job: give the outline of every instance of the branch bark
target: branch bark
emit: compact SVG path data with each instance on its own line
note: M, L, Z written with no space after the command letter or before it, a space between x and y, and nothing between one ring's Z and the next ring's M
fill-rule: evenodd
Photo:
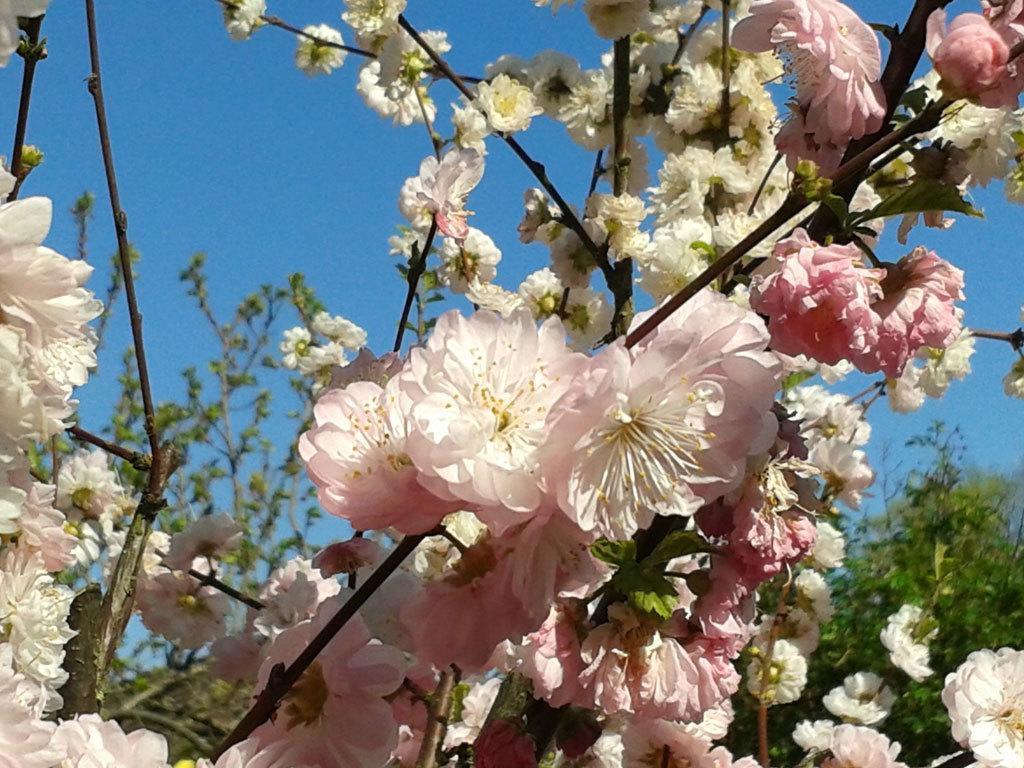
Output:
M88 89L93 99L108 194L117 243L120 268L127 303L135 357L143 403L144 425L149 445L151 462L145 490L134 514L102 605L98 652L100 659L98 673L101 679L117 650L130 617L134 602L134 590L147 540L157 513L167 505L161 495L170 476L180 464L180 456L170 445L161 445L156 423L154 403L143 339L142 320L135 288L127 230L127 216L122 207L118 188L103 90L95 9L95 0L86 0L86 14L91 72L87 79Z
M459 675L454 668L450 667L441 672L439 681L433 695L433 704L428 707L428 719L420 749L417 758L416 768L435 768L438 764L438 752L443 743L452 702L452 693L459 680Z
M77 633L65 646L64 668L70 677L60 691L64 703L58 713L59 719L70 719L79 714L99 712L99 660L96 653L98 646L102 597L99 585L91 584L77 594L72 603L68 619L70 628Z
M227 749L245 739L275 713L282 699L334 637L356 614L369 598L428 534L419 534L404 537L381 564L353 594L295 660L277 675L272 675L266 686L256 697L256 701L218 748L212 759L217 760Z
M8 202L16 200L23 182L28 172L23 168L22 159L35 71L38 61L46 57L46 51L39 46L41 24L45 16L41 15L26 20L25 27L28 43L28 47L24 54L24 63L23 74L11 161L10 173L15 177L15 184L7 199Z

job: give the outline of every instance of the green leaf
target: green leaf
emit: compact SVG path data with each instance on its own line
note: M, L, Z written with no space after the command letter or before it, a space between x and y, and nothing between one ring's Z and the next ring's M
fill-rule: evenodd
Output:
M851 218L851 225L874 219L909 213L921 213L934 210L958 212L977 217L983 217L982 213L976 209L962 197L960 191L954 186L937 184L933 181L921 180L899 190L869 210L855 213Z
M815 375L813 371L795 371L786 375L782 380L782 388L784 392L788 391L805 381L811 378Z
M828 194L821 202L830 209L840 223L845 223L849 215L849 209L846 201L840 196L833 194Z
M658 543L651 555L644 559L644 563L662 564L679 557L698 553L707 549L707 543L694 531L673 531Z
M602 538L590 546L591 554L600 561L620 567L634 565L636 558L636 543L630 540L619 542Z
M613 585L618 591L627 596L629 604L639 611L654 615L664 620L670 618L678 602L678 594L673 584L664 576L635 567L619 570L613 578Z

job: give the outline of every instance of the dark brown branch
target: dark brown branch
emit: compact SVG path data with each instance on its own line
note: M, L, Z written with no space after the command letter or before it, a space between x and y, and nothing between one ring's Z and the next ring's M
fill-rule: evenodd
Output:
M767 238L809 204L798 192L791 192L776 211L743 239L715 261L700 275L652 313L642 324L627 336L626 347L634 346L701 290L723 275L751 249ZM861 173L875 159L908 137L932 129L938 122L944 108L950 103L946 99L928 107L897 130L883 137L871 146L866 148L841 166L832 177L834 183L839 184Z
M720 105L721 133L723 145L728 144L730 139L730 128L732 109L730 92L731 88L731 68L732 70L730 43L730 0L722 0L721 63L722 87Z
M513 136L505 134L495 134L507 144L533 174L552 200L560 209L562 222L576 234L594 257L600 261L601 250L594 242L568 204L548 177L544 165L532 158ZM466 86L466 79L455 73L447 63L424 39L405 17L400 15L397 22L413 39L431 59L440 75L449 80L469 102L475 102L477 96Z
M613 52L613 192L616 197L623 195L627 190L630 160L628 153L627 123L630 106L630 37L624 37L615 41ZM617 337L625 334L633 315L633 260L625 257L614 265L602 266L609 287L614 297L614 312L612 321L611 334ZM603 262L608 261L606 254Z
M101 437L83 429L78 424L67 429L68 434L80 441L88 443L97 447L109 454L122 459L141 471L148 470L151 464L150 456L128 449L108 441Z
M282 699L334 637L415 548L428 534L405 536L384 560L327 623L293 662L278 674L272 674L266 686L258 695L254 704L219 747L213 759L218 758L228 749L246 738L275 713Z
M377 54L361 48L327 40L306 32L301 28L293 25L274 15L264 14L258 18L268 26L272 26L313 42L318 46L341 50L362 57L370 59L378 59ZM475 76L461 75L463 80L469 82L482 82L484 79ZM235 4L230 0L216 0L226 9L234 8Z
M23 54L24 58L23 74L11 161L10 173L15 177L14 186L7 199L11 202L17 198L22 184L28 172L23 166L22 161L35 70L38 61L46 57L46 51L39 44L41 26L44 15L25 20L25 30L27 37L27 47Z
M196 579L204 586L209 586L238 601L252 608L259 610L264 608L265 604L256 598L250 596L232 587L216 577L213 573L204 574L191 568L187 571L188 575Z
M394 352L400 352L412 305L421 279L425 271L427 259L437 232L437 223L435 217L431 223L427 236L421 249L414 245L413 259L409 266L407 274L407 291L393 347Z
M842 158L845 163L876 143L892 131L890 123L902 97L910 83L924 51L927 19L935 10L945 7L952 0L916 0L908 18L891 47L890 53L880 80L885 99L886 109L881 128L874 133L851 142ZM835 216L829 207L821 207L813 218L807 230L811 238L820 242L830 227L836 224ZM863 178L863 174L855 174L833 190L849 203Z
M167 505L162 497L167 480L180 463L180 456L171 446L161 445L156 425L155 411L143 339L142 320L135 289L127 230L127 217L121 205L110 139L107 115L103 92L94 0L85 0L91 72L87 79L88 89L93 98L108 193L117 242L121 273L126 297L141 395L143 402L144 425L150 448L150 464L146 488L127 531L121 554L116 564L103 602L101 616L99 673L101 677L116 653L130 617L134 601L134 590L147 540L157 513Z
M1010 344L1015 350L1021 350L1024 346L1024 328L1019 328L1014 331L1009 333L992 331L980 329L969 329L970 334L975 337L1006 342Z

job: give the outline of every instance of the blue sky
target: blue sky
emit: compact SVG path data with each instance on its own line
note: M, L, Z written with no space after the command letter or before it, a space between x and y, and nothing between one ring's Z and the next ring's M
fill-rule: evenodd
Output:
M353 56L332 77L309 79L293 66L294 39L283 31L266 28L245 44L228 39L215 0L179 0L173 3L98 3L99 26L112 138L131 238L143 255L138 287L157 398L180 396L180 371L213 343L176 276L193 252L206 251L214 306L225 311L261 283L283 284L290 273L303 270L331 309L366 327L377 350L389 348L404 292L388 254L387 239L401 219L396 206L398 188L430 150L423 127L394 128L365 107L354 88L359 60ZM98 205L91 241L97 294L107 285L103 267L115 247L105 196L92 105L83 80L89 71L83 4L56 0L43 26L51 56L39 66L27 140L46 151L46 163L31 176L22 193L52 196L56 211L50 244L68 255L74 252L75 233L66 210L84 189L97 191ZM453 48L449 58L457 70L476 74L501 51L527 56L552 47L580 57L585 66L594 66L605 46L591 34L579 9L565 9L555 18L525 0L492 0L486 3L413 2L407 15L419 28L446 28ZM880 467L883 445L897 446L938 418L963 427L971 460L984 467L1016 468L1024 454L1024 403L1003 397L1000 380L1013 360L1008 345L980 340L974 375L913 416L893 416L881 402L874 410L872 455ZM977 191L973 202L986 212L986 221L960 220L950 232L916 232L914 238L966 269L969 325L1006 331L1016 326L1024 292L1020 272L1022 211L1003 202L999 188ZM498 279L513 288L524 274L546 265L546 248L518 244L515 234L523 192L534 180L504 146L492 143L485 180L472 199L476 225L493 236L504 252ZM593 159L570 142L560 127L540 118L522 143L544 163L564 196L581 204ZM105 371L81 392L83 423L96 428L114 392L110 382L121 350L129 343L124 307L118 307L108 339ZM326 22L342 29L339 3L334 0L271 2L271 11L298 25ZM13 134L20 80L20 61L0 72L0 124ZM873 1L854 5L868 21L902 22L908 4ZM440 104L455 100L454 90L444 83L434 90ZM879 255L893 260L903 253L889 239ZM854 379L849 389L860 389L868 380Z

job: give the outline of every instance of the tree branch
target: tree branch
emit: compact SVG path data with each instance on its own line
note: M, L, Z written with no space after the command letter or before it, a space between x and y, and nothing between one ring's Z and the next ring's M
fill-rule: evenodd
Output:
M844 163L855 157L891 132L891 120L924 52L927 20L931 13L948 5L951 0L916 0L904 26L893 43L880 82L886 101L886 109L881 128L874 133L851 142L843 156ZM822 207L815 214L808 228L808 233L811 238L820 242L830 227L836 224L835 216L828 207ZM834 189L834 193L849 202L863 178L863 172L852 176Z
M228 749L246 738L273 715L285 695L335 636L416 547L430 533L405 536L387 557L334 615L293 662L279 674L271 675L266 686L256 697L256 701L218 748L213 758L217 759Z
M91 444L112 455L122 459L141 471L149 470L152 461L148 455L128 449L108 441L101 437L85 430L76 424L67 429L68 434L77 440Z
M64 702L57 716L62 719L70 719L79 714L99 712L98 687L100 676L98 670L97 645L100 635L100 613L102 598L100 586L91 584L75 596L72 602L68 620L70 628L77 633L66 645L63 667L68 674L68 680L60 690Z
M103 602L101 615L99 676L103 674L116 653L130 616L134 601L134 589L146 544L155 516L166 504L162 497L167 480L180 463L180 456L170 445L161 445L156 425L154 405L143 339L142 320L135 289L127 230L127 217L121 205L112 152L102 84L94 0L86 0L86 10L91 73L87 79L88 89L93 98L108 193L118 248L118 254L128 309L141 395L143 402L144 425L150 448L150 464L146 487L127 532L121 554L115 566L110 585Z
M797 190L789 194L776 211L744 238L715 261L702 273L657 309L637 328L627 336L626 343L627 347L635 346L667 318L704 288L723 275L754 247L807 207L808 203ZM929 106L914 118L906 122L897 130L881 138L839 167L832 178L834 184L839 184L861 173L875 159L908 137L934 128L949 101L944 99Z
M578 236L588 250L596 259L600 260L601 250L594 242L568 204L548 177L544 165L532 158L513 136L505 134L495 134L504 141L528 168L561 211L562 222ZM440 75L449 80L469 102L475 102L477 96L466 86L466 79L455 73L439 54L430 46L404 16L400 15L398 19L399 24L423 50L433 62Z
M8 202L17 199L22 184L28 172L23 166L22 159L35 70L37 63L47 55L44 47L39 44L41 26L44 15L26 19L25 28L27 39L27 47L23 54L24 60L23 74L11 161L10 173L15 177L14 187L7 197Z
M421 251L415 251L406 276L408 287L392 350L396 353L400 351L414 299L421 279L426 269L426 262L438 229L436 217L432 221Z
M450 666L441 672L439 681L432 698L434 703L428 707L428 717L422 743L417 757L416 768L435 768L438 763L438 752L443 742L452 703L452 693L459 680L460 676L456 668Z
M615 41L613 52L613 192L617 198L627 191L630 158L628 152L627 122L630 106L630 37L624 37ZM614 311L610 335L617 337L625 334L633 316L633 263L631 258L622 259L613 266L608 264L607 249L605 245L605 256L601 264L614 299Z

